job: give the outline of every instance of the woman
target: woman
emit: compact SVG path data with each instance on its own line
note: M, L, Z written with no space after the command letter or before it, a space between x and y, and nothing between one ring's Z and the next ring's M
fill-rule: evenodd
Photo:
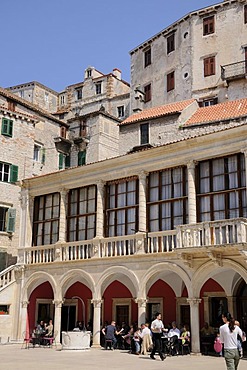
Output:
M225 324L220 327L220 339L223 344L224 342L224 355L227 368L227 370L237 370L240 358L238 348L238 339L237 341L238 334L242 339L242 330L236 325L235 324L235 319L231 317L232 316L228 313L224 314L222 314L222 319L224 323Z

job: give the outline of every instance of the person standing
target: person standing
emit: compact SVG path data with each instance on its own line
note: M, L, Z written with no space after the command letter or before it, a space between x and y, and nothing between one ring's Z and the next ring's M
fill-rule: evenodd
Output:
M224 356L226 364L227 370L237 370L238 365L239 363L240 357L238 349L238 334L242 339L242 330L236 325L235 324L235 319L231 317L232 316L228 313L224 313L223 315L222 313L222 319L224 323L225 324L220 327L220 339L221 341L224 345Z
M161 313L157 312L155 315L155 319L151 324L151 328L153 344L153 348L151 353L150 356L151 359L155 360L155 353L158 352L161 359L163 362L166 357L162 352L162 346L161 337L164 329L164 325L161 319Z
M116 331L116 322L114 321L112 321L111 324L106 326L106 328L104 328L103 327L102 332L105 336L105 340L111 340L113 345L113 349L116 349L117 341L116 336L114 336L119 334L120 333Z

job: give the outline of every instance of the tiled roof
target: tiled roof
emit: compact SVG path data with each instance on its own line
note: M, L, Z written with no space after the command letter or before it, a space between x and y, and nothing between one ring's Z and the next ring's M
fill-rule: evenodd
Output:
M247 115L247 99L241 99L233 101L229 101L211 106L199 108L197 110L187 121L184 126L200 124L205 123L217 122L230 119L239 118Z
M195 101L195 99L189 99L191 100L187 100L173 103L165 105L144 110L139 113L132 115L125 120L120 123L121 126L127 124L133 123L150 119L154 119L160 117L172 114L179 113Z

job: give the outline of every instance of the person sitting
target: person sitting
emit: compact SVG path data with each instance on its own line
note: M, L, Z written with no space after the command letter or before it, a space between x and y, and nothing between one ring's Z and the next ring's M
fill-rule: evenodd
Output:
M131 325L129 331L126 335L122 336L122 337L124 341L124 345L126 349L128 349L131 354L131 341L133 337L134 333L134 329L133 325Z
M109 325L105 328L102 329L102 331L105 336L105 341L111 341L112 343L113 348L111 349L116 349L117 341L116 336L114 336L119 334L120 333L116 331L116 322L114 321L112 321L110 325Z
M168 335L169 339L170 337L170 350L171 348L170 354L174 355L175 354L179 355L178 354L178 349L179 345L178 338L180 338L180 331L177 327L177 325L175 321L172 322L172 328L169 330Z
M138 327L134 333L133 340L135 350L134 354L139 355L140 353L140 347L141 331L139 327Z
M208 322L205 322L203 327L202 327L200 331L201 335L201 336L205 336L214 335L214 329L210 326L209 326Z
M152 345L151 329L150 331L149 326L149 324L148 323L144 324L145 323L141 324L141 332L140 336L142 340L141 345L141 353L144 355L146 355L148 350L149 350Z

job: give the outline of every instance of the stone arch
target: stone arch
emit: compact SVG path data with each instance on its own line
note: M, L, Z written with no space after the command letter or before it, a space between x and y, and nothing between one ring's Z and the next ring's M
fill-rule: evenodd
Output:
M29 276L24 285L23 290L23 295L22 300L24 301L28 301L30 296L34 289L38 287L40 285L45 282L49 282L52 288L54 296L55 297L57 293L57 284L55 280L51 275L46 272L35 272L30 276Z
M214 263L210 261L202 265L195 273L192 278L192 285L195 297L199 297L201 289L204 283L210 278L212 278L222 272L222 273L230 269L239 274L246 282L247 284L247 270L240 264L234 261L228 259L224 259L223 262L223 266L216 269ZM232 295L232 292L227 291L227 295ZM231 290L233 290L235 286L232 286Z
M74 269L70 271L65 273L61 278L59 283L60 291L61 296L57 298L62 299L64 298L65 293L70 286L77 282L79 282L83 284L91 290L93 296L95 289L95 283L93 279L90 274L80 269Z
M191 280L190 276L187 271L186 271L181 267L179 266L174 263L166 262L162 262L164 263L159 263L149 268L147 272L144 275L141 280L140 289L139 294L140 292L140 296L145 297L147 296L147 290L148 282L152 282L152 283L156 281L158 276L165 272L166 273L174 273L180 277L182 282L184 282L188 292L188 297L192 297Z
M122 283L127 286L130 291L132 295L132 297L137 297L138 292L139 288L139 280L137 276L131 271L127 268L122 266L117 266L119 267L113 266L115 267L111 267L104 271L97 284L97 287L95 293L95 299L99 299L102 297L103 293L105 290L113 281L118 280Z

